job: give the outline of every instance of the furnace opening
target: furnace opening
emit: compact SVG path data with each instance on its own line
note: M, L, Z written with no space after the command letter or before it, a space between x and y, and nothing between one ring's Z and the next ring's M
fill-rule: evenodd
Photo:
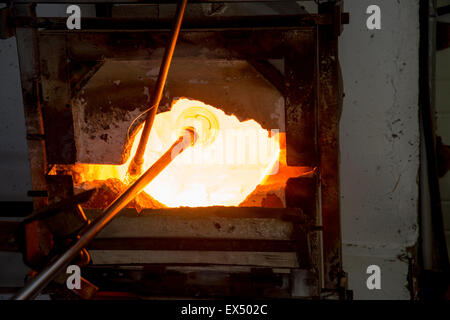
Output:
M181 98L174 101L170 111L157 113L144 156L144 170L150 167L170 146L183 128L194 127L199 137L199 143L185 151L157 176L130 205L138 209L145 208L178 207L235 206L285 207L284 189L287 178L304 174L309 171L302 167L287 167L285 157L285 135L276 129L266 131L255 119L240 121L236 116L227 114L222 110L199 101L186 98ZM123 165L91 164L78 163L72 166L56 165L51 174L57 174L69 170L74 180L75 189L80 191L92 188L98 188L97 194L84 207L101 208L131 182L127 172L132 156L136 152L143 126L142 124L136 128L131 136L132 142L127 161Z

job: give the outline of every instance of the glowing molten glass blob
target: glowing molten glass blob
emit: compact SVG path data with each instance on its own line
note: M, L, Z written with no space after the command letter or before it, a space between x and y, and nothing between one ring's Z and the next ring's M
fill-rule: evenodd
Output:
M279 136L277 132L270 132L264 129L255 120L250 120L241 122L234 116L227 115L221 110L197 101L186 99L179 99L173 105L171 111L157 114L152 129L144 157L144 170L151 166L173 143L178 137L182 129L186 127L194 127L199 137L198 142L176 157L144 190L155 199L169 207L192 206L212 206L216 205L231 206L237 206L257 187L272 170L276 170L280 152ZM135 138L131 151L131 156L135 153L141 132L139 131Z

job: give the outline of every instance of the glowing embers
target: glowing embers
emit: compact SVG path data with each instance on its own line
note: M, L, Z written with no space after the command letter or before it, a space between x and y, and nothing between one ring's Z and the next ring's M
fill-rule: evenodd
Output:
M216 205L237 206L257 187L272 170L277 170L277 163L280 151L279 138L278 132L269 132L261 127L256 121L252 120L241 122L234 116L227 115L221 110L197 101L186 99L179 99L173 105L171 111L158 114L155 119L144 158L144 169L148 168L154 162L168 149L184 127L194 127L199 135L199 143L188 149L180 155L143 190L154 198L169 207L190 206L212 206ZM140 136L140 132L136 135L131 154L135 152Z

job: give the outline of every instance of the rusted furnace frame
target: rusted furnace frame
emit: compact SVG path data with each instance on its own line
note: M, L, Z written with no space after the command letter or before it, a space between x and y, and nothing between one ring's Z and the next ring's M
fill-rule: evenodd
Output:
M80 234L80 238L52 263L45 268L12 298L15 300L24 300L33 298L52 280L61 272L64 267L68 265L91 240L138 194L161 172L167 167L176 156L195 143L195 134L193 130L186 129L183 136L180 136L174 144L138 179L124 192L106 208L100 217L86 227Z
M182 22L185 10L187 4L187 0L181 0L178 2L174 25L172 31L171 38L164 54L160 68L156 84L151 97L150 109L148 112L137 150L132 160L128 171L130 175L135 176L139 175L142 171L143 159L150 133L162 96L163 91L172 59Z
M338 38L341 31L341 27L331 26L318 26L319 68L319 76L318 143L320 160L321 212L323 231L322 235L324 288L330 290L338 289L338 293L343 299L346 280L346 276L343 270L342 261L341 227L340 210L339 165L339 124L343 100L343 87L339 61ZM331 3L324 3L319 6L319 13L325 14L334 12L338 16L336 12L342 11L342 3L335 5Z
M318 25L319 55L319 107L318 149L319 167L322 199L321 207L324 236L323 242L324 286L329 289L335 288L339 283L340 274L342 270L341 260L339 210L338 137L338 126L342 95L340 86L339 65L337 55L339 28L328 23L327 25ZM39 47L37 41L39 37L50 36L43 31L38 33L33 27L16 27L20 61L25 113L27 122L27 136L31 158L33 190L46 190L45 175L47 169L46 156L49 163L73 163L76 154L69 152L60 153L61 145L49 139L53 137L58 138L51 134L55 121L47 121L45 136L41 114L41 103L45 104L59 123L72 123L71 113L58 113L58 109L52 106L61 105L53 101L38 100L40 88L36 80L43 76L39 74ZM226 35L232 31L221 31L213 32L202 44L209 47L233 48L243 55L237 58L255 58L262 59L283 57L284 48L281 44L282 34L286 32L281 30L255 30L249 33L243 33L249 40L245 42L235 40L233 37L219 37L214 41L216 34ZM110 45L110 34L106 32L101 34L97 32L95 41L99 43L98 50L89 50L74 55L84 59L99 60L101 56L126 57L134 50L140 51L124 44L119 47ZM65 44L70 47L77 47L89 42L89 34L83 33L68 34L61 32L60 38L69 37L70 41ZM29 16L31 8L25 6L15 5L16 16ZM319 15L330 15L334 8L322 5ZM36 208L43 206L46 198L35 198ZM225 58L231 59L237 57L222 50ZM153 38L165 32L155 31L149 34ZM268 48L261 45L263 40L271 44ZM303 27L293 27L288 29L306 29ZM194 32L186 31L184 35L188 36ZM138 39L145 39L137 33ZM65 126L65 132L72 131ZM58 153L50 152L58 149ZM332 90L322 90L328 87ZM46 146L49 152L45 152Z

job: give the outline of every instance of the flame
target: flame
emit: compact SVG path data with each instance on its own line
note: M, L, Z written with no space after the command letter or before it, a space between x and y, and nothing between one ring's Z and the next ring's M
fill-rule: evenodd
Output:
M173 143L179 135L182 129L189 126L194 127L199 137L199 142L187 149L171 162L169 166L152 181L144 190L155 199L169 207L191 206L195 207L219 205L226 206L237 206L258 186L271 171L278 159L280 151L277 133L271 135L254 120L241 122L234 116L227 115L221 110L199 101L184 99L179 99L173 105L171 111L160 113L156 116L144 157L144 169L150 167ZM140 136L139 132L134 142L131 153L136 149Z
M236 116L226 114L221 110L199 101L181 98L174 103L170 111L157 114L155 118L144 157L144 170L150 167L173 143L185 127L193 127L198 135L198 142L176 157L143 191L162 204L168 207L233 206L252 204L251 195L259 189L268 190L277 194L278 190L283 190L287 179L291 177L310 174L311 167L290 167L286 165L285 135L274 130L270 131L264 129L255 120L239 121ZM49 174L55 174L59 170L69 170L73 176L75 185L114 178L119 179L128 185L132 181L127 175L129 165L139 143L143 124L136 131L128 160L124 165L89 164L79 163L72 166L59 165ZM280 199L284 202L284 192Z

